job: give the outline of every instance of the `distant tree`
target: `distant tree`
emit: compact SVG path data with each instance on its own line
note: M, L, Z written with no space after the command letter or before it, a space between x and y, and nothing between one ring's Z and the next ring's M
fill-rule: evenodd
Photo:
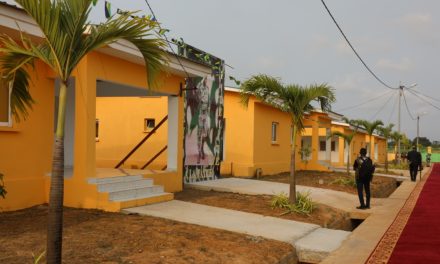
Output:
M359 120L358 122L361 127L365 129L369 136L370 146L370 152L369 154L371 159L373 159L373 147L371 143L372 143L372 135L376 129L377 130L380 126L383 126L383 122L381 120L377 120L372 122L370 122L366 120Z
M398 161L399 157L397 157L397 145L400 139L401 140L403 137L404 136L400 133L396 131L395 131L391 133L390 136L393 141L393 142L395 149L394 147L395 160L395 164Z
M352 133L347 133L347 134L337 131L332 132L328 137L330 138L331 137L336 136L344 139L344 141L346 144L348 148L347 162L346 167L348 177L350 175L349 170L350 172L350 162L351 148L351 144L354 137L357 132L357 131L356 127Z
M392 133L392 129L394 126L394 124L389 124L388 126L384 127L379 127L378 130L381 136L383 136L385 139L386 145L385 150L386 148L385 159L385 172L388 173L388 142L391 137Z
M306 113L311 111L315 108L311 105L312 101L316 101L320 106L322 111L327 112L331 110L331 105L335 100L334 90L326 84L303 86L294 84L284 85L276 78L262 74L253 76L241 84L241 96L243 104L247 106L251 96L254 96L263 102L290 114L292 128L293 128L290 168L290 183L289 202L296 204L296 187L295 168L296 146L296 140L298 132L301 133L304 129L304 125L303 120Z
M419 144L423 146L424 147L431 146L432 144L430 140L428 138L424 137L419 137ZM417 137L415 137L412 142L414 146L416 143L417 145Z

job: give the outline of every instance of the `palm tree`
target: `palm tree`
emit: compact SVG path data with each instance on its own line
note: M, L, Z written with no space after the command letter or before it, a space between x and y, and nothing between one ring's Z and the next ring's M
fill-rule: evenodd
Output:
M381 120L377 120L372 122L370 122L366 120L358 120L358 124L363 128L365 129L369 136L370 146L370 152L369 154L371 159L373 159L373 155L372 148L373 150L372 141L372 135L376 129L378 129L379 126L383 126L383 122Z
M395 131L390 134L391 140L392 138L394 143L395 149L394 151L395 155L395 164L399 161L400 157L397 157L397 151L398 147L397 144L399 144L403 136L402 134L396 131Z
M378 129L381 134L385 139L385 147L386 151L385 160L385 172L388 173L388 141L391 137L392 133L392 129L394 126L394 124L389 124L388 126L384 127L379 127Z
M43 41L36 41L22 33L20 44L5 34L0 37L0 50L3 54L0 58L2 76L12 83L12 107L15 117L26 117L28 110L33 102L29 92L29 76L28 71L32 70L32 66L36 61L40 61L47 65L56 74L60 81L60 87L59 104L55 136L49 204L47 239L47 263L61 263L64 179L64 131L66 100L68 81L76 67L87 54L99 48L121 39L127 40L136 46L142 54L147 68L148 84L150 85L155 74L160 70L165 59L164 42L157 37L153 30L158 26L156 22L144 17L135 17L132 12L110 17L106 22L96 25L92 25L89 20L91 5L94 0L15 0L38 25L44 36Z
M350 175L349 170L350 172L350 162L351 148L351 144L354 137L357 132L357 128L355 128L352 133L348 134L345 134L339 131L335 131L333 132L328 136L329 138L335 136L342 138L343 138L348 148L347 155L347 173L348 177Z
M295 168L296 146L296 141L297 133L303 131L304 127L303 119L306 113L311 111L315 108L311 104L312 101L317 101L324 112L331 110L331 105L335 100L334 90L326 84L305 86L305 87L295 84L283 85L279 79L267 75L261 74L252 77L242 83L241 90L241 96L243 104L247 106L250 98L252 95L263 102L290 114L293 133L292 138L293 142L291 150L290 173L290 188L289 199L292 203L296 203L296 187Z

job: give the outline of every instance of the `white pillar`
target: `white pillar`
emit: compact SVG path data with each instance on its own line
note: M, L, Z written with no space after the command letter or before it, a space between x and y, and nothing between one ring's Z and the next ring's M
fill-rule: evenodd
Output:
M178 128L179 130L178 121L178 97L174 96L168 96L168 143L167 154L168 152L167 159L167 170L177 170L177 166L178 140Z
M332 139L333 138L329 137L331 133L330 128L326 128L326 161L330 161L331 163L331 145Z

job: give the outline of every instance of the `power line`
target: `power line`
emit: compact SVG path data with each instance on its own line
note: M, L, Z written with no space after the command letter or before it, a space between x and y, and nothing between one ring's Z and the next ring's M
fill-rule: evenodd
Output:
M408 89L409 92L420 99L421 100L435 108L439 110L440 110L440 107L437 106L433 104L427 100L415 93L411 90Z
M361 62L365 67L374 77L374 78L387 88L395 90L400 89L391 86L387 84L383 81L374 73L360 56L348 39L343 31L339 25L329 9L325 3L324 0L321 0L322 3L330 16L337 27L348 44L352 50Z
M362 103L358 104L348 107L337 110L335 111L337 112L353 109L357 108L368 103L383 97L384 96L389 94L393 92L394 91L389 91L385 92L385 93L378 96L370 99Z
M390 121L393 115L396 108L397 103L399 98L399 94L396 98L396 100L395 100L393 105L392 110L388 119L387 123L390 123Z
M394 96L392 93L391 95L379 109L370 119L371 122L374 118L376 118L379 113L383 110L385 106L387 106L389 102L393 97Z
M165 33L163 35L171 51L174 55L182 68L189 81L190 79L190 77L184 66L181 61L179 56L174 50L172 46ZM155 14L148 1L149 0L145 0L146 3L151 13L157 22L160 31L162 31L162 28Z
M440 100L432 97L433 96L430 96L426 95L421 92L416 90L412 90L412 91L421 95L425 97L435 101L440 102Z
M412 120L416 120L416 118L414 118L410 111L408 106L407 103L406 97L404 91L402 91L403 98L405 103L406 109L409 115Z

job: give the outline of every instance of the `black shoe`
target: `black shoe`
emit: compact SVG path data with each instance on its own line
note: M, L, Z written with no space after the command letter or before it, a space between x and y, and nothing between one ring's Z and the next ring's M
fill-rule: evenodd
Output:
M365 209L370 209L370 206L365 206L364 210Z
M365 207L367 206L362 205L355 208L362 210L368 209Z

